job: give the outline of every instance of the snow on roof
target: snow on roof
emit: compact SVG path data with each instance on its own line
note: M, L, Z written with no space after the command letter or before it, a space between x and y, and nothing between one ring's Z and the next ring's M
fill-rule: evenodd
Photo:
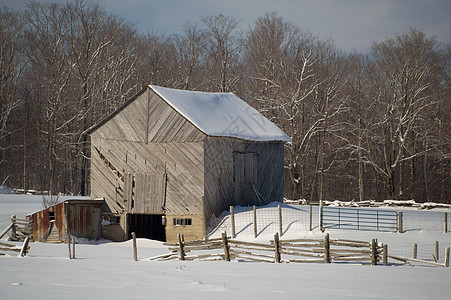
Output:
M292 140L280 129L256 110L232 93L212 93L172 89L151 85L148 86L158 94L158 95L200 130L210 136L223 136L255 141L281 141L288 142Z

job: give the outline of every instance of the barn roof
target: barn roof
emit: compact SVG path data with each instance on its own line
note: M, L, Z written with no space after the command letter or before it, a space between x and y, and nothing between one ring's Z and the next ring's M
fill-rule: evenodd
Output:
M280 129L256 110L232 93L211 93L173 89L152 85L148 86L154 91L165 101L201 131L210 136L223 136L255 141L281 141L288 142L292 140Z

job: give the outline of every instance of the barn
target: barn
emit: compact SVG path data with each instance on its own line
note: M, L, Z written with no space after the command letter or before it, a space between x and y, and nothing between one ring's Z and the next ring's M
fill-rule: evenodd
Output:
M68 234L72 237L83 238L94 240L101 238L101 209L104 204L104 200L84 200L70 199L29 215L28 218L32 220L32 240L42 242L65 242Z
M183 234L186 240L201 239L206 235L210 217L228 209L230 205L263 205L273 201L283 201L283 144L291 140L286 134L252 107L232 93L212 93L172 89L149 85L112 114L90 129L91 147L91 198L104 198L110 210L109 217L112 226L116 226L114 240L125 240L130 238L131 231L139 236L166 241L175 241L178 234Z

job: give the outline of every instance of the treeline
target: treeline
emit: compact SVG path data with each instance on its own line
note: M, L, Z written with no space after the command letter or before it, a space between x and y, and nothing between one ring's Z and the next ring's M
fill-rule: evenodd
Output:
M451 48L415 29L372 44L368 53L346 53L336 48L332 39L321 39L284 20L276 13L268 13L257 19L251 28L244 32L239 28L239 21L232 17L219 15L185 23L181 34L173 35L140 32L126 20L111 14L94 2L76 0L63 4L40 4L32 1L23 12L0 8L0 110L0 184L21 188L73 194L89 194L89 140L86 131L147 85L152 84L181 89L221 92L233 92L259 110L292 137L292 142L286 145L285 194L288 198L356 200L413 199L420 201L450 202L450 144Z

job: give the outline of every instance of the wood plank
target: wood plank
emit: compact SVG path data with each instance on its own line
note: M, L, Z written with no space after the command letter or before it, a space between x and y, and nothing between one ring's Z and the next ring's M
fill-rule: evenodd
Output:
M127 211L130 212L132 211L132 206L133 196L132 198L133 192L133 182L134 178L133 174L129 173L126 173L124 179L124 199L123 199L126 206Z
M120 141L102 140L94 139L95 147L101 147L102 151L108 159L112 161L117 169L124 174L128 172L136 174L140 173L151 174L166 174L164 178L159 178L159 183L154 183L160 186L158 196L163 202L163 206L167 207L169 213L182 215L188 213L184 206L191 205L189 209L189 214L202 213L203 209L201 198L204 192L203 187L204 178L203 167L204 163L203 156L203 143L149 143L149 144ZM109 180L102 179L105 175L94 169L93 178L94 186L103 190L108 189L106 198L108 197L107 203L113 203L118 201L115 198L117 186L123 184L114 181L114 176ZM97 197L106 197L95 192ZM96 164L104 164L100 162L93 162ZM125 159L117 159L121 157ZM100 180L100 183L95 183ZM164 181L166 185L162 184Z
M257 198L255 193L253 187L257 188L258 179L257 168L258 154L253 152L246 152L244 156L245 156L244 165L245 163L245 182L244 180L245 198L247 203L263 205L265 203L261 203Z
M241 205L246 206L250 204L246 199L245 188L246 184L245 167L245 157L244 153L234 152L234 188L235 194L234 205Z

